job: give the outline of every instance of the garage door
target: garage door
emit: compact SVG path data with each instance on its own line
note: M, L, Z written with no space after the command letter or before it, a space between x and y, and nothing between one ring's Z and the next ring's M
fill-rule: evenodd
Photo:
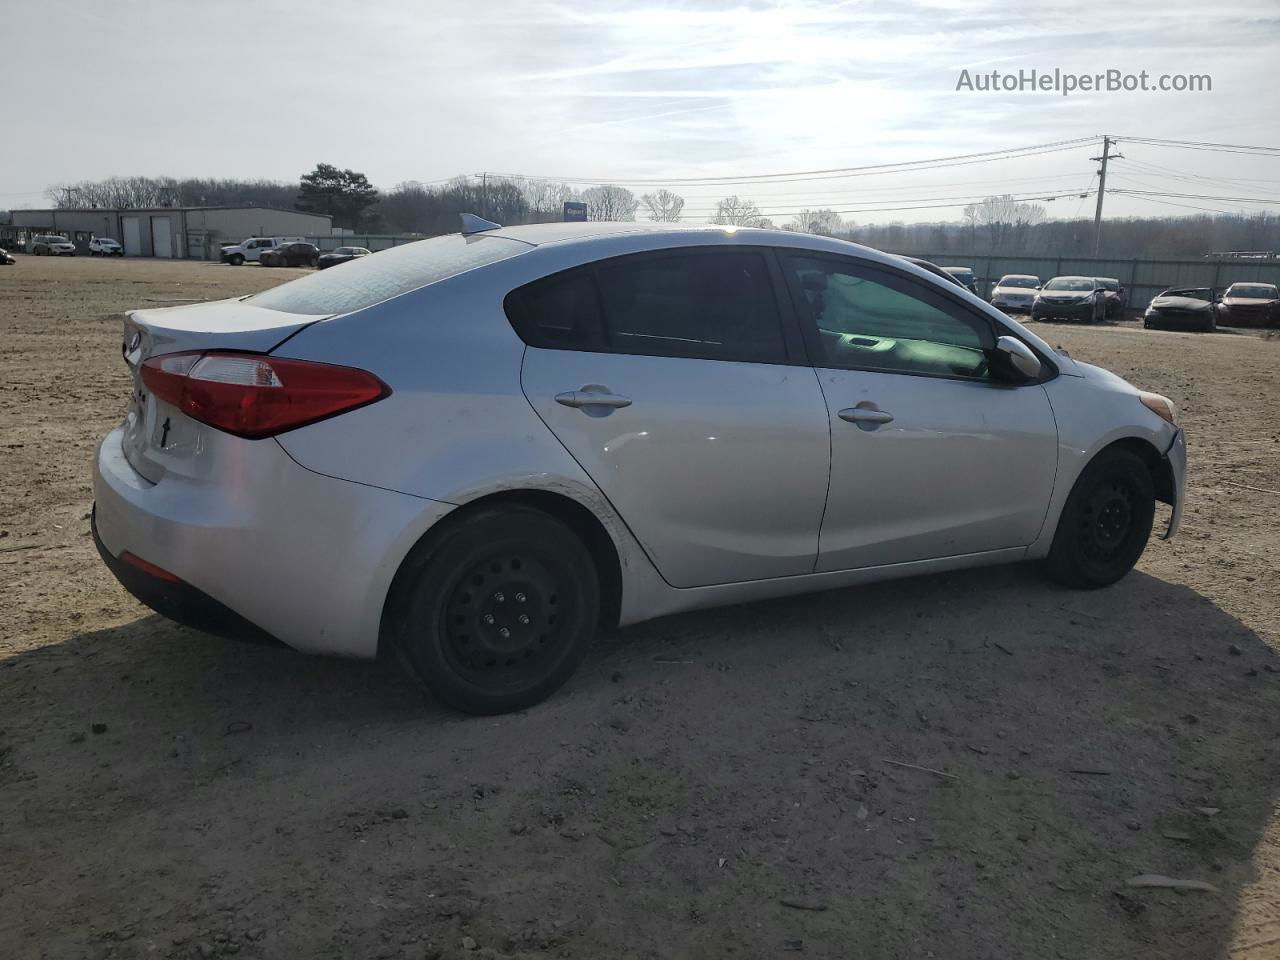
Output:
M153 257L173 258L171 227L171 221L166 215L165 217L151 217Z
M123 217L122 221L123 243L125 254L131 256L140 256L142 252L140 234L140 217Z

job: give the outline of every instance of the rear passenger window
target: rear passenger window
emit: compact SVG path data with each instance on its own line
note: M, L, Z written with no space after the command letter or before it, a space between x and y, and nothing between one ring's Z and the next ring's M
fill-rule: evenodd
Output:
M542 279L510 293L503 304L509 319L522 339L529 345L537 347L598 352L603 350L599 304L594 280L589 270L576 270Z
M781 321L765 255L752 251L698 250L615 259L537 281L507 296L507 313L520 336L532 346L629 354L774 363L787 362Z

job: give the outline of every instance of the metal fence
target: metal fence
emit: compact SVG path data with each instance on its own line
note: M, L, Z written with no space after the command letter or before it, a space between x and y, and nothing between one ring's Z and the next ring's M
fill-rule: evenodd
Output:
M1234 282L1260 282L1280 285L1280 262L1273 260L1226 259L1173 260L1070 257L1041 257L990 255L972 255L961 253L913 253L909 255L929 260L940 266L965 266L977 274L979 294L986 297L996 282L1006 274L1029 274L1038 276L1042 282L1056 276L1075 275L1118 279L1128 290L1127 304L1132 309L1144 309L1153 297L1169 287L1213 287L1221 291Z

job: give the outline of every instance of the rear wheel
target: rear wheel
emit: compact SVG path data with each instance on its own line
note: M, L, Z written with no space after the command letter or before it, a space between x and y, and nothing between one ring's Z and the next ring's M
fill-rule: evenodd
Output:
M1052 578L1065 585L1082 588L1095 588L1110 585L1130 571L1141 555L1150 536L1154 517L1154 486L1146 465L1137 455L1121 448L1109 448L1097 456L1080 475L1064 507L1047 561L1047 569Z
M525 708L548 697L568 679L586 654L597 628L600 608L599 583L593 559L583 542L563 524L542 512L523 507L483 509L449 526L442 536L422 546L407 562L404 585L392 625L392 640L409 670L441 703L470 714L496 714Z

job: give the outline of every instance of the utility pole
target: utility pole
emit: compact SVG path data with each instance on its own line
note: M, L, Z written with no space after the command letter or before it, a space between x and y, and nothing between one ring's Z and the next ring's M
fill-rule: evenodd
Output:
M1105 190L1108 159L1123 158L1120 154L1111 155L1110 150L1113 142L1109 136L1104 135L1103 156L1090 159L1094 161L1100 161L1099 180L1094 225L1094 245L1093 256L1100 256L1101 229L1103 205Z

